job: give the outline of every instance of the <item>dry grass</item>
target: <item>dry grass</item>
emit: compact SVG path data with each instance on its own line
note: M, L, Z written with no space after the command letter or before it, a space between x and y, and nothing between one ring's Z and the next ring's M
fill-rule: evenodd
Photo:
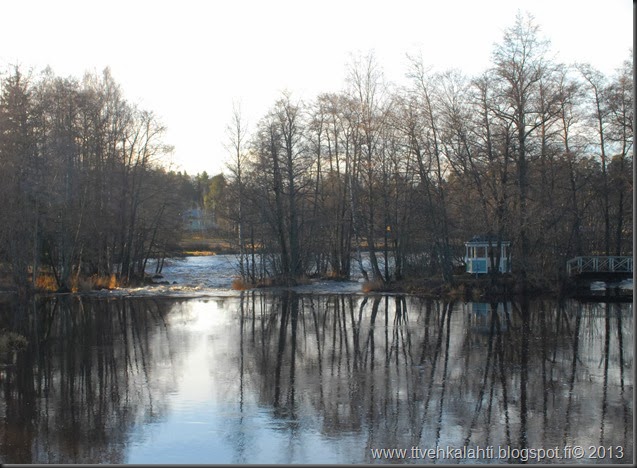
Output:
M375 292L382 291L386 288L385 287L384 283L380 280L376 280L372 281L367 281L362 284L362 291L366 293L371 292Z
M212 256L217 255L216 252L208 250L194 250L190 251L184 251L183 254L187 256Z
M84 292L93 290L106 289L110 290L118 287L119 285L115 274L101 276L95 275L88 277L84 277L74 278L71 282L71 292ZM36 279L36 289L40 291L55 292L59 289L56 281L53 275L45 273L41 273Z
M96 277L94 284L94 288L99 289L106 289L110 290L119 287L119 283L118 282L115 273L108 276Z
M115 274L110 275L93 275L89 277L81 277L72 281L71 290L74 292L84 292L104 289L111 290L120 287Z
M36 279L36 283L35 285L36 289L43 291L52 292L56 291L58 288L57 283L54 276L49 274L40 274Z
M235 278L232 282L231 287L233 290L237 290L241 291L244 290L251 289L251 285L245 281L241 278Z

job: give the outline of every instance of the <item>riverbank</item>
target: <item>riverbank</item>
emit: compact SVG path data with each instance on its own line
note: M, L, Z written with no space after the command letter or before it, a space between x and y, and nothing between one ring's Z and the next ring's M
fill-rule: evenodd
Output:
M360 283L360 290L365 293L378 292L402 293L435 299L448 299L470 301L507 299L524 294L520 285L512 276L501 277L494 282L489 278L484 278L467 275L458 275L451 283L445 282L442 278L430 277L417 277L404 279L387 283L380 281L370 281ZM94 276L83 278L74 278L70 291L58 291L54 278L50 274L44 273L38 277L35 287L29 291L33 293L77 293L118 289L122 286L113 275L103 278ZM268 288L291 285L286 282L281 282L274 279L265 280L255 285L248 284L236 278L227 286L231 289L239 290ZM132 282L128 287L158 286L172 284L172 281L166 281L163 275L147 275ZM540 297L555 298L560 295L560 290L538 285L527 285L525 293ZM11 293L17 292L17 288L12 283L9 277L5 277L0 282L0 291ZM299 286L310 284L312 280L306 279L294 283ZM183 255L193 257L213 256L217 254L206 255L200 251L199 255Z
M363 287L370 291L400 293L404 293L426 298L467 301L501 301L525 295L531 295L538 297L555 299L560 296L561 292L559 288L546 285L527 283L526 288L511 275L505 275L493 281L490 277L477 277L467 274L462 274L454 277L452 282L447 282L440 278L408 278L386 284L378 283L368 283Z
M469 275L457 275L451 284L439 278L412 278L394 282L385 285L379 284L366 286L370 291L404 293L434 299L458 300L466 302L474 301L483 302L500 302L508 300L518 300L526 296L536 299L544 299L557 300L564 298L572 298L585 301L631 302L633 298L632 284L624 286L611 285L598 289L583 286L578 283L570 281L556 281L549 283L528 282L525 286L511 275L505 275L493 281L488 277L476 277Z
M632 298L632 281L629 287L619 288L609 284L604 291L592 291L589 285L574 285L554 280L528 281L524 287L514 274L506 274L493 278L487 275L473 275L457 271L451 282L445 282L442 277L412 277L386 283L379 281L363 281L362 275L354 273L348 281L325 277L309 277L290 282L284 279L268 278L254 285L240 280L236 256L204 250L189 251L185 250L178 256L171 256L161 263L161 274L153 274L157 269L156 261L149 262L146 275L135 279L127 284L120 284L115 275L83 277L73 276L69 290L60 291L51 272L43 271L36 281L35 287L28 285L22 295L63 293L88 294L103 291L108 294L121 292L147 295L196 294L225 294L233 290L270 289L290 288L305 293L313 291L343 293L381 293L408 294L420 297L465 302L502 302L525 297L551 299L567 297L590 297L594 299L607 297L624 302ZM0 292L21 295L6 270L4 275L0 275ZM183 247L192 248L197 246L193 243ZM210 244L201 247L209 248Z
M192 256L202 256L226 254L237 254L236 249L226 240L220 237L214 237L197 234L192 234L181 239L178 244L178 248L171 256L179 257Z

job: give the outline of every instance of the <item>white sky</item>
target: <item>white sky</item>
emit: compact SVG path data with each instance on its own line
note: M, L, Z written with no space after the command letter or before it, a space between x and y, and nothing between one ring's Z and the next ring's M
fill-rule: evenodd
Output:
M406 69L406 53L422 54L426 62L439 69L458 68L473 76L489 66L493 45L501 40L504 29L513 25L517 10L533 14L543 36L551 40L552 51L563 62L586 61L609 75L629 57L633 41L633 6L631 0L321 0L225 0L221 1L103 0L0 0L0 71L15 63L38 72L50 65L57 75L81 78L85 71L100 72L108 65L128 100L156 113L168 128L166 142L175 145L175 165L191 174L205 170L212 175L222 170L227 159L225 129L231 118L233 100L241 103L243 114L252 125L268 111L283 90L291 91L294 98L313 98L317 93L342 90L350 54L374 52L389 81L401 82Z

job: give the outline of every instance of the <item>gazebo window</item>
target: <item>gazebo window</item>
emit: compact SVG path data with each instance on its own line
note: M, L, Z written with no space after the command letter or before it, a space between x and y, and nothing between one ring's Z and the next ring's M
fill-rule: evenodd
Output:
M476 236L470 241L465 244L465 248L466 256L465 260L466 266L466 271L470 273L481 274L488 273L491 269L491 259L499 260L498 265L495 267L502 273L511 271L510 259L508 258L510 241L502 241L498 244L497 239L486 237L488 236ZM499 256L498 253L498 247L499 245Z

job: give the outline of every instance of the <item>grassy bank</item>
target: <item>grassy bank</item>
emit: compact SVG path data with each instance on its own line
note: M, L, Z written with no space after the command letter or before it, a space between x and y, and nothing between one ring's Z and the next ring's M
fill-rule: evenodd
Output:
M222 238L197 234L191 234L181 239L171 256L199 256L236 253L234 249L230 243Z

